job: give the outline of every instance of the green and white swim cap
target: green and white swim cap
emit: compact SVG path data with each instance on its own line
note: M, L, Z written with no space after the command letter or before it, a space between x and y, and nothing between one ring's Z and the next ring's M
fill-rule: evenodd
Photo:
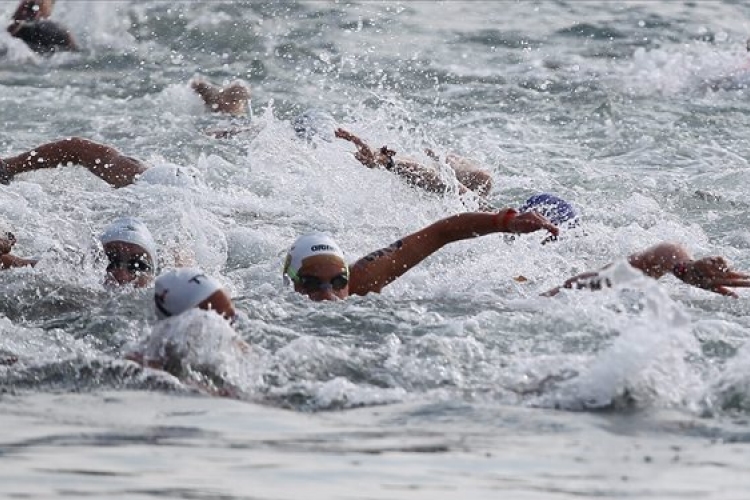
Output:
M338 258L341 262L343 267L348 269L343 252L330 235L318 232L301 236L294 242L287 254L284 265L283 274L293 280L297 280L297 273L302 266L304 260L311 257L327 255Z

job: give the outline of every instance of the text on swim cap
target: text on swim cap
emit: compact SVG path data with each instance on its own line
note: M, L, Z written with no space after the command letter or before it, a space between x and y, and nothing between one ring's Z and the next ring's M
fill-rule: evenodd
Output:
M317 245L313 245L311 248L312 253L313 252L326 251L331 251L335 252L336 250L335 248L329 245L325 244L321 244Z

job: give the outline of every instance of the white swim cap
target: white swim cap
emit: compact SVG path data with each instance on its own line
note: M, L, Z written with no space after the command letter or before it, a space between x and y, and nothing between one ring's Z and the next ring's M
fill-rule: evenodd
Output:
M322 255L333 255L340 259L345 268L346 265L344 254L336 243L328 234L322 233L312 233L298 238L293 244L286 256L283 273L294 280L297 276L297 273L302 265L303 260L313 256Z
M197 306L216 292L222 289L221 285L214 279L204 274L202 270L195 268L180 268L171 270L159 276L155 282L154 296L157 318L162 319L179 315Z
M106 244L112 242L122 242L134 244L143 248L148 254L153 264L156 265L157 247L152 235L146 225L138 219L133 217L125 217L115 221L106 228L104 232L100 237L101 244Z

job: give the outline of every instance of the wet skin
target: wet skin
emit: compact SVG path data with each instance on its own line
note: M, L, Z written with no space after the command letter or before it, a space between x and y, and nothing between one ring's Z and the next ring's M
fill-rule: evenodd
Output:
M308 289L304 287L298 282L294 281L294 290L307 296L312 300L317 301L338 300L347 298L349 295L349 290L348 285L340 290L334 289L330 284L332 280L346 272L346 267L343 263L327 258L321 258L311 257L304 260L303 264L297 272L297 276L309 276L319 278L324 285L320 288Z
M150 285L154 277L154 265L144 248L132 243L120 242L110 242L104 245L104 249L110 262L107 269L107 273L106 284L113 286L120 286L131 284L138 289ZM129 268L128 264L137 262L140 260L145 262L151 266L149 270L144 269L141 271ZM113 266L112 258L119 262Z
M200 303L197 307L204 310L212 310L219 314L227 320L231 322L236 316L236 312L231 299L227 293L223 290L219 290Z

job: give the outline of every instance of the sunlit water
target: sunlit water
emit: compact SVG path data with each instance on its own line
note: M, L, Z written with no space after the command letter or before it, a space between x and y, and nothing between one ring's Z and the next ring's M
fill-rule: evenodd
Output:
M64 136L78 135L114 145L154 166L135 185L115 191L79 167L24 174L0 190L0 218L19 237L18 254L42 257L38 267L0 273L0 355L17 355L19 363L0 367L0 491L7 497L353 498L484 497L533 498L746 498L750 402L749 291L736 301L687 287L673 279L648 280L621 263L610 270L615 288L600 293L566 292L551 300L537 295L576 273L602 266L664 239L684 243L697 255L722 254L740 269L750 269L747 188L750 62L745 47L750 6L713 2L442 2L98 2L59 0L54 17L70 26L86 51L43 58L0 32L0 157ZM352 261L446 215L472 208L477 200L418 193L387 172L364 169L353 159L351 143L330 140L330 129L308 142L295 137L292 117L313 107L372 142L424 160L423 147L463 154L486 166L494 175L493 205L518 207L532 192L552 191L576 204L584 222L553 245L540 245L540 234L509 240L497 235L454 244L441 250L377 296L315 304L285 288L279 275L284 251L299 233L318 229L331 232ZM226 284L241 312L236 332L254 347L249 355L232 349L232 330L217 317L199 312L156 326L149 290L110 291L101 284L105 265L96 237L110 220L136 214L148 224L160 245L162 267L190 260ZM183 355L203 382L238 388L239 401L201 395L183 380L124 361L124 354L153 334L188 338ZM252 111L245 121L210 115L186 84L197 73L223 84L241 78L253 87ZM204 130L237 125L252 129L232 139L214 140Z

